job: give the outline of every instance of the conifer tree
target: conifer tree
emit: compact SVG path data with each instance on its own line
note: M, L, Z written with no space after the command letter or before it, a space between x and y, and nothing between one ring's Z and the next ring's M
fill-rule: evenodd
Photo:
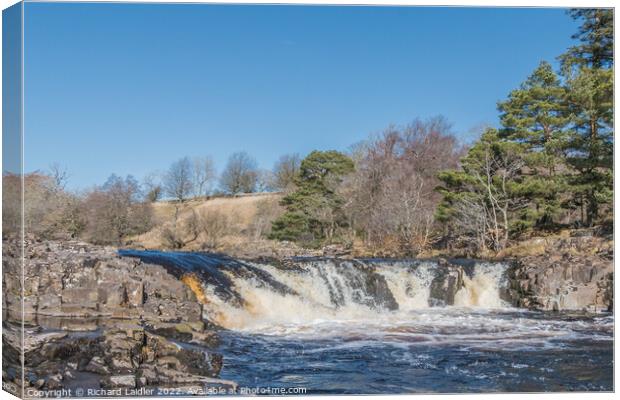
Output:
M500 118L503 127L500 131L500 138L522 144L526 168L520 188L520 195L529 197L532 201L532 206L525 210L522 216L524 226L540 225L550 225L560 210L565 170L560 152L566 140L565 129L569 121L565 106L566 91L550 64L543 61L520 87L510 93L507 100L498 104L498 108L501 113Z
M577 204L582 207L582 220L588 227L597 222L602 205L611 203L613 192L613 11L608 9L580 9L571 11L572 17L584 20L579 32L573 37L581 42L577 45L572 47L560 57L562 64L562 70L567 86L567 106L572 121L565 150L568 162L577 172L570 180L571 188Z
M353 161L345 155L336 151L313 151L302 162L295 182L297 189L292 193L284 197L281 203L287 211L272 224L271 239L297 241L309 246L319 246L325 241L332 241L339 227L347 222L342 209L343 201L337 193L337 188L343 176L354 171Z

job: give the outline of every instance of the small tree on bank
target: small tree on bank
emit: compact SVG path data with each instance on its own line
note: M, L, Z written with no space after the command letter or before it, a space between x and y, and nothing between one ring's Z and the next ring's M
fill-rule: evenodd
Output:
M273 169L274 183L275 188L284 191L293 189L295 184L295 180L299 172L301 163L301 157L297 154L287 154L280 157L278 161L275 164Z
M152 218L150 205L140 201L142 195L137 181L130 175L124 178L119 177L113 174L108 179L105 184L97 188L88 194L84 201L87 224L85 234L89 241L100 244L119 244L128 236L144 233L152 227Z
M175 200L175 209L174 220L175 226L180 209L184 203L191 195L194 189L193 173L192 168L192 163L188 157L184 157L173 163L169 168L163 179L163 188L166 195Z
M273 223L270 238L280 240L289 240L315 247L325 243L331 243L341 228L346 226L347 220L342 209L343 200L339 195L337 190L344 176L354 171L353 161L345 155L336 151L312 151L301 163L299 173L295 182L298 189L283 198L281 204L286 208L286 212Z
M195 196L206 196L211 189L211 185L216 176L216 170L212 158L208 157L197 157L193 159L192 171L193 173L193 187Z
M220 181L221 188L227 193L234 195L241 193L251 193L255 192L258 178L258 170L256 161L247 152L238 152L232 154L229 158L226 166L221 176Z

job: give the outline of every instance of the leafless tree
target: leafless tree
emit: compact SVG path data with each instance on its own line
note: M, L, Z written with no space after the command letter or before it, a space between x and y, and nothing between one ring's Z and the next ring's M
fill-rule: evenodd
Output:
M276 182L276 177L272 171L261 169L257 171L257 175L256 184L255 188L257 192L271 192L278 189Z
M229 224L228 217L224 214L218 211L206 211L202 216L202 226L205 242L205 246L209 249L216 249L220 243L220 239L226 234Z
M162 244L169 249L182 249L185 243L180 236L177 230L175 225L175 227L164 227L161 233Z
M163 189L162 188L161 177L161 173L151 172L144 177L143 182L143 186L146 200L152 203L157 201L161 198Z
M226 192L231 194L248 193L255 192L258 176L257 164L254 158L252 158L247 152L238 152L231 155L228 160L226 167L222 173L220 180L221 187Z
M283 207L279 203L279 198L275 197L271 198L268 197L260 200L257 204L256 212L250 224L249 234L253 240L257 240L268 235L270 233L271 225L284 211Z
M193 175L192 164L188 157L184 157L171 164L166 174L164 175L163 184L164 191L167 196L176 200L181 203L188 199L192 192L194 187L192 179Z
M475 251L481 250L485 251L488 247L487 233L489 232L489 211L484 197L479 193L471 192L458 201L454 206L455 211L453 228L451 234L453 241L463 244L468 248Z
M393 251L415 254L429 245L435 221L434 212L442 197L435 190L438 184L437 173L443 170L457 167L462 149L450 130L450 126L443 118L438 117L426 121L418 120L403 128L391 126L379 136L358 147L356 162L356 172L347 178L341 189L346 202L345 206L352 228L364 233L366 244L373 248L397 247Z
M77 194L68 192L58 185L64 183L65 179L58 179L51 173L36 172L23 175L23 181L20 175L5 173L3 177L3 234L9 235L18 233L21 228L23 215L24 228L28 232L42 238L64 239L81 234L85 226L85 219L83 205L83 199ZM66 172L57 177L67 176ZM22 198L22 187L24 192Z
M50 172L49 176L50 175L54 182L55 187L59 190L65 190L69 178L69 174L66 167L61 165L58 163L52 163L49 168Z
M274 181L274 188L285 191L293 188L295 183L295 179L299 171L301 163L301 159L299 154L288 154L281 156L275 164L273 169Z
M211 184L214 180L216 176L215 166L212 158L207 156L208 157L197 157L193 159L193 184L196 197L197 196L207 196L211 188Z
M528 203L524 198L511 194L509 190L509 184L520 172L524 165L522 157L518 154L498 154L486 146L483 155L477 163L472 165L469 172L475 179L477 183L469 188L469 195L461 198L460 203L456 205L458 225L457 229L470 234L476 231L475 235L478 239L478 248L485 250L487 246L496 251L504 249L507 245L511 229L510 222L512 214L526 207Z
M174 224L176 229L176 223L180 210L193 191L194 190L192 164L188 157L183 157L172 164L163 178L163 188L166 195L175 200Z
M152 227L151 209L149 204L139 201L142 197L137 181L131 175L124 178L112 175L105 184L96 188L87 195L84 201L84 207L87 224L85 235L87 239L92 242L102 244L120 244L126 237L137 234L144 233Z

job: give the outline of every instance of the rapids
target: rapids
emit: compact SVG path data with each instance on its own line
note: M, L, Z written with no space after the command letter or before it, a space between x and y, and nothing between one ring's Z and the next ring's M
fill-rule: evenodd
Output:
M271 262L246 262L215 254L123 250L120 255L138 257L146 262L162 265L179 278L193 277L204 303L204 318L223 326L221 351L224 355L223 378L232 379L249 388L305 388L308 393L398 393L431 392L605 390L613 390L613 315L553 314L513 309L506 295L509 284L506 263L455 260L447 265L431 260L343 260L327 258L297 258L283 264Z

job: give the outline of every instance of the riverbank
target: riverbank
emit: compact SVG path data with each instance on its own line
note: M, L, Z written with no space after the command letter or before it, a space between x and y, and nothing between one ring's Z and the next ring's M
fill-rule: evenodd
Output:
M145 264L135 259L118 257L116 249L77 242L60 242L28 240L25 249L23 315L22 313L19 254L15 241L3 241L3 382L17 391L22 385L20 349L22 341L21 320L24 319L25 389L43 391L64 388L158 388L173 387L194 390L214 387L234 390L235 383L218 379L222 364L222 356L215 350L218 344L217 333L203 320L202 307L191 290L160 266Z
M516 265L510 272L511 288L516 306L530 309L559 311L566 310L585 310L594 312L613 311L614 250L613 241L610 237L595 236L591 235L566 235L562 237L540 238L534 239L523 248L536 248L535 253L516 256L514 252L510 257Z

